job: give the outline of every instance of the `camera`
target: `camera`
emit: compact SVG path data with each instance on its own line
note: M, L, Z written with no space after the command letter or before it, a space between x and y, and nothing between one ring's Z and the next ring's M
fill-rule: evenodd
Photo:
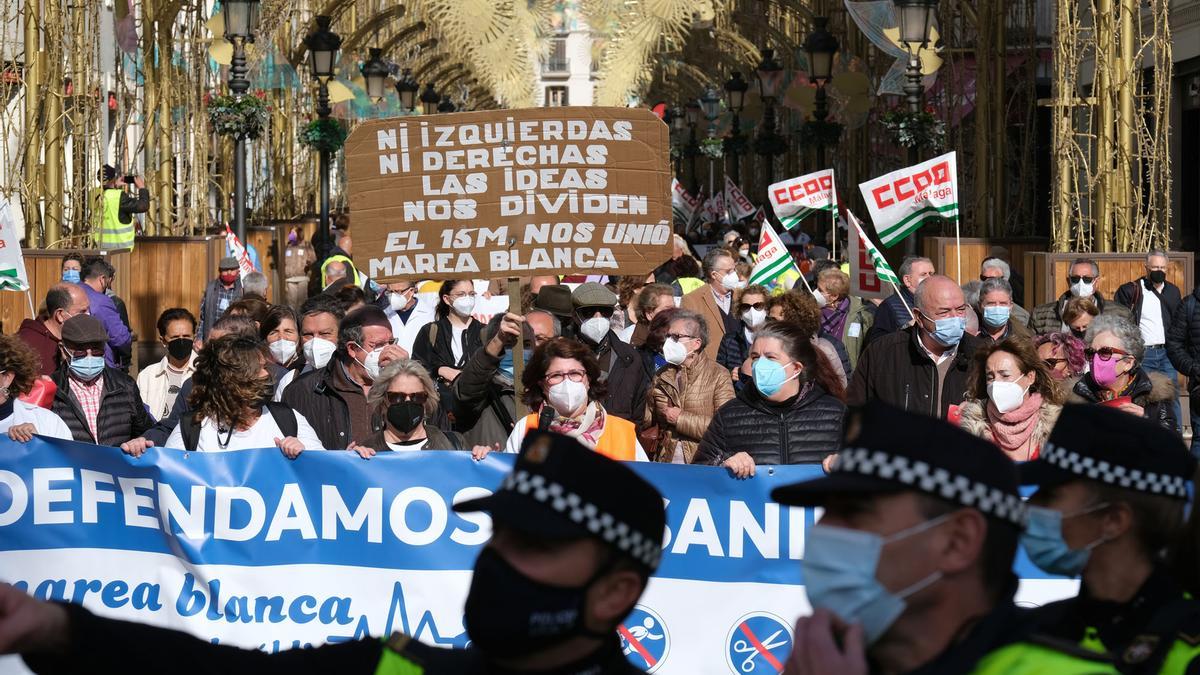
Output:
M135 183L135 175L125 175L123 180L125 184L130 185Z

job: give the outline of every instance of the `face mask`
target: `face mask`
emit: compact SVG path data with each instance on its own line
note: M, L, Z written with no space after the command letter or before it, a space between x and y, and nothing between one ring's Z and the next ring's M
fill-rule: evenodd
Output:
M406 434L411 432L421 424L424 418L424 405L411 400L407 400L402 402L389 405L386 412L386 417L389 424L402 433Z
M587 387L581 382L574 382L569 379L565 378L562 382L550 387L547 392L547 398L552 407L562 416L569 416L585 404L588 399Z
M595 344L599 344L608 333L611 327L611 320L601 317L593 317L582 322L580 329L581 334Z
M234 283L237 279L239 275L237 272L227 273L220 273L220 279L223 284L229 285Z
M328 340L319 337L315 337L305 343L303 347L306 361L315 368L321 368L325 367L336 350L336 344Z
M1071 329L1071 334L1075 337L1082 341L1085 341L1086 330L1079 330Z
M722 277L721 282L722 287L726 290L729 291L735 290L739 281L736 271L731 271Z
M407 306L408 302L402 293L390 293L388 298L389 306L393 311L398 312L402 311Z
M752 364L752 375L756 388L765 396L770 396L776 393L788 382L800 376L800 370L790 376L786 376L785 366L764 357L760 357Z
M453 301L452 305L453 311L461 317L465 318L471 315L475 306L476 298L471 296L460 296Z
M72 358L70 362L70 369L80 380L87 381L92 381L103 372L105 365L104 356L86 356L78 358Z
M1117 354L1107 361L1102 360L1098 354L1092 357L1091 364L1091 375L1096 384L1102 387L1108 387L1114 385L1122 373L1118 375L1117 366L1120 361Z
M686 347L672 337L665 340L663 347L663 357L669 363L676 365L682 364L688 356L688 352Z
M813 297L817 304L819 308L823 308L827 306L828 302L827 298L822 291L818 290L814 290Z
M1091 297L1094 293L1094 283L1087 283L1082 281L1082 280L1070 286L1072 294L1077 297Z
M167 342L167 351L169 356L176 361L181 361L189 358L193 351L194 340L189 338L178 338Z
M877 579L876 575L883 545L926 531L942 522L951 514L947 514L884 538L872 533L838 527L815 525L808 532L804 559L801 563L806 593L812 606L829 610L845 622L862 624L867 644L875 643L903 612L906 606L905 599L934 583L942 577L939 571L896 593L889 592Z
M939 319L934 322L935 328L930 334L938 343L944 346L949 347L955 346L960 342L965 330L965 319L962 317L947 317L949 318Z
M1003 306L990 306L983 308L983 320L986 325L995 329L1008 323L1011 313L1011 307Z
M741 249L739 253L740 257L745 260L750 262L750 252L748 248L746 249Z
M297 350L295 342L286 338L275 341L268 346L269 352L278 364L285 365L292 360L295 355Z
M478 556L464 610L464 625L475 647L490 657L508 657L540 652L578 634L591 634L583 625L584 609L588 588L608 570L603 567L583 585L575 587L552 586L529 578L518 571L491 548L485 547Z
M751 308L742 313L742 320L746 326L752 329L756 329L763 324L766 318L766 311L764 310Z
M287 245L294 245L298 243L298 234L294 231L289 232L287 239Z
M1016 409L1021 405L1028 387L1023 388L1015 382L993 381L987 385L988 397L999 413L1003 414Z
M745 289L748 285L748 281L739 278L739 280L734 290L741 290Z
M81 279L81 272L78 270L70 269L62 272L62 281L70 283L79 283Z
M509 348L500 359L499 369L503 371L512 377L514 373L514 364L513 351ZM526 365L531 360L533 351L532 349L523 349L524 359Z
M379 363L379 359L383 349L384 348L380 347L367 353L365 360L359 363L363 366L368 376L371 380L375 380L379 378L381 367Z
M1162 270L1154 270L1149 272L1149 280L1155 285L1160 285L1166 282L1166 272Z
M1038 567L1048 573L1071 577L1077 576L1083 570L1093 549L1106 541L1103 537L1081 549L1075 550L1069 548L1062 535L1062 522L1064 515L1056 510L1030 505L1028 509L1028 522L1025 530L1021 536L1021 543L1031 561ZM1068 518L1090 513L1105 507L1107 504L1103 503L1064 517Z

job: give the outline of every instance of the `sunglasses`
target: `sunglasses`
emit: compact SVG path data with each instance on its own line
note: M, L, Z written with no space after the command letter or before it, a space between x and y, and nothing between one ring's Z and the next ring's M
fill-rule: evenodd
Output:
M1064 358L1048 358L1043 360L1044 364L1051 370L1055 369L1061 364L1065 364L1069 361Z
M1089 284L1093 283L1097 277L1091 276L1082 276L1072 275L1068 276L1068 280L1071 284L1075 284L1081 281L1084 283Z
M1088 360L1098 355L1102 361L1110 361L1114 355L1120 355L1120 359L1131 355L1128 352L1117 348L1105 347L1098 349L1087 348L1084 352Z
M750 309L760 310L764 310L766 306L766 302L764 300L759 302L750 304L748 303L742 303L740 306L743 312Z
M602 307L591 307L581 308L577 310L577 315L583 320L592 318L597 314L606 319L611 318L616 308L610 307Z
M424 405L428 399L428 395L424 392L409 393L397 392L386 392L386 398L389 404L397 404L409 401L419 404Z

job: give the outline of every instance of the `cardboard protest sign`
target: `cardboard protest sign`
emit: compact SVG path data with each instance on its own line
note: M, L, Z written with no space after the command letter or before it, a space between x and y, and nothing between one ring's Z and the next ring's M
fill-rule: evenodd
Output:
M642 274L651 270L672 255L671 178L667 126L647 108L558 107L461 113L369 121L357 126L345 144L350 205L354 217L355 247L367 275L381 283L407 279L469 277L496 278L551 273Z
M828 169L778 182L768 186L768 196L777 217L787 231L797 227L801 221L819 210L836 211L838 203L833 169Z
M896 171L860 184L860 190L882 244L887 248L897 244L924 224L928 219L941 218L958 220L958 196L956 176L956 153L952 152L917 165Z

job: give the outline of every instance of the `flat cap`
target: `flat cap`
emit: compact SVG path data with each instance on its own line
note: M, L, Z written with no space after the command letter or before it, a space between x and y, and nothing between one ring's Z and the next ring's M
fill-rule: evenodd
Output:
M62 326L61 335L63 342L68 342L74 344L106 343L109 337L103 323L95 317L87 314L79 314L68 319Z
M232 256L225 256L220 261L218 267L219 270L234 270L239 268L240 266L237 259Z
M575 308L586 307L602 307L613 308L618 301L618 297L604 285L593 282L588 282L579 285L572 294L572 301Z

